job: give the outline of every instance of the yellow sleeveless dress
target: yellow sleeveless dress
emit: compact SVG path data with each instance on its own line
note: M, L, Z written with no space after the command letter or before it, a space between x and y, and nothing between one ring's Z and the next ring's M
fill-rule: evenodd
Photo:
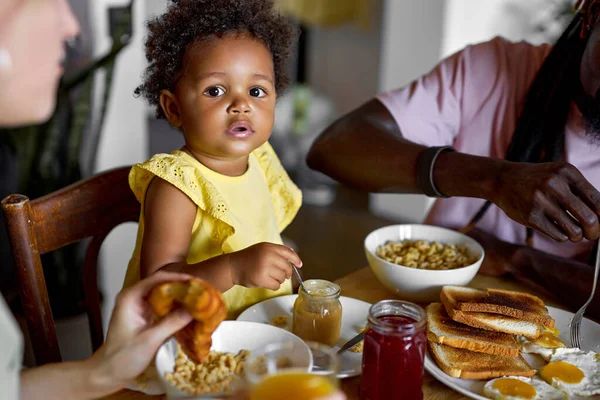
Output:
M169 154L157 154L147 161L133 166L129 176L130 187L142 205L135 250L129 264L124 283L127 287L140 280L140 255L144 229L144 202L147 189L153 178L157 176L172 184L188 196L198 207L192 230L187 263L192 264L226 253L238 251L260 242L283 243L280 234L292 221L301 205L302 197L301 192L286 173L270 144L266 143L250 154L247 171L242 176L232 177L223 175L211 170L184 151L177 150ZM287 280L277 291L259 288L248 288L236 285L224 293L229 313L228 318L234 318L242 311L253 304L272 297L292 293L291 281Z

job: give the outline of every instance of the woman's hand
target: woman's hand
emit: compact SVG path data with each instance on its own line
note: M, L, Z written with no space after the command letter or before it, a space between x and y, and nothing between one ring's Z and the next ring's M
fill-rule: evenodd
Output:
M285 246L276 244L262 242L237 252L229 254L230 258L232 278L234 284L250 287L259 287L274 290L278 290L280 286L285 280L290 278L293 272L291 264L293 264L300 268L302 266L302 262L297 254L291 249Z
M540 231L560 242L568 241L579 242L585 237L590 240L596 240L600 235L599 217L600 213L600 194L584 177L579 170L570 164L562 162L536 164L530 163L507 163L499 177L494 196L491 200L511 218L517 222Z
M192 318L183 308L175 311L159 321L155 322L146 297L149 291L157 284L169 281L185 281L191 277L184 274L164 272L158 272L119 293L109 325L105 343L92 357L89 361L95 364L95 374L96 384L103 386L112 386L112 392L124 387L145 370L152 361L158 349L164 341L191 322Z

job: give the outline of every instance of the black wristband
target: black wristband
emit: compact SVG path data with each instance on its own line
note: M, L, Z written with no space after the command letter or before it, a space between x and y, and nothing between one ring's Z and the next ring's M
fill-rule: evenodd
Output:
M433 177L433 172L436 160L439 154L445 151L455 152L454 148L450 146L441 146L439 147L432 147L428 148L421 153L418 159L417 168L417 184L424 194L430 197L445 198L449 197L441 193L434 184Z

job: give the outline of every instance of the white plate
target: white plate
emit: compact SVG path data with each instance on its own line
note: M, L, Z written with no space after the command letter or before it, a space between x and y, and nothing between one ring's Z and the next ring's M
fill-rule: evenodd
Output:
M301 344L297 348L298 353L296 358L303 359L308 371L312 368L312 355L308 346L299 338L291 333L279 328L254 322L223 321L213 333L211 350L228 353L237 353L241 350L254 351L273 343L294 342ZM155 365L166 392L168 399L184 397L189 398L190 395L180 390L166 381L164 377L166 372L173 372L177 349L175 340L171 338L160 347L156 356ZM194 397L200 399L211 399L219 396L219 394Z
M444 373L437 365L427 351L425 358L425 369L438 380L453 389L471 398L481 400L488 400L483 395L483 390L486 380L466 380L452 377ZM581 339L583 350L600 352L600 325L594 322L584 318L580 327ZM561 332L560 337L568 346L570 342L569 324L574 314L570 312L547 306L549 313L555 320L555 326ZM522 353L523 357L534 369L539 370L545 363L538 355ZM575 396L570 399L585 399ZM598 398L598 396L586 398Z
M284 316L288 317L288 325L283 328L291 331L291 316L293 305L297 295L287 295L266 300L262 302L258 303L244 311L237 319L239 321L250 321L270 324L276 316ZM367 322L368 312L371 304L352 298L341 296L340 299L342 306L342 322L340 339L335 347L336 350L349 340L359 333L359 329L365 326ZM340 371L337 377L342 378L357 376L361 374L362 360L362 353L354 353L347 350L340 358Z

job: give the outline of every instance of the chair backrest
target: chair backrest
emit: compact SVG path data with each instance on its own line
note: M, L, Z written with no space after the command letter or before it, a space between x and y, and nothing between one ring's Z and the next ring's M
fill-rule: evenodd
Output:
M100 298L97 280L97 265L99 250L104 239L115 226L127 221L138 221L141 206L128 186L128 174L131 167L123 167L98 174L40 198L30 201L26 196L15 194L7 197L1 202L6 221L9 237L17 271L21 301L29 332L37 365L61 361L55 326L50 306L40 255L87 238L91 238L85 254L83 273L83 282L85 297L85 306L89 321L93 351L99 348L103 341Z

